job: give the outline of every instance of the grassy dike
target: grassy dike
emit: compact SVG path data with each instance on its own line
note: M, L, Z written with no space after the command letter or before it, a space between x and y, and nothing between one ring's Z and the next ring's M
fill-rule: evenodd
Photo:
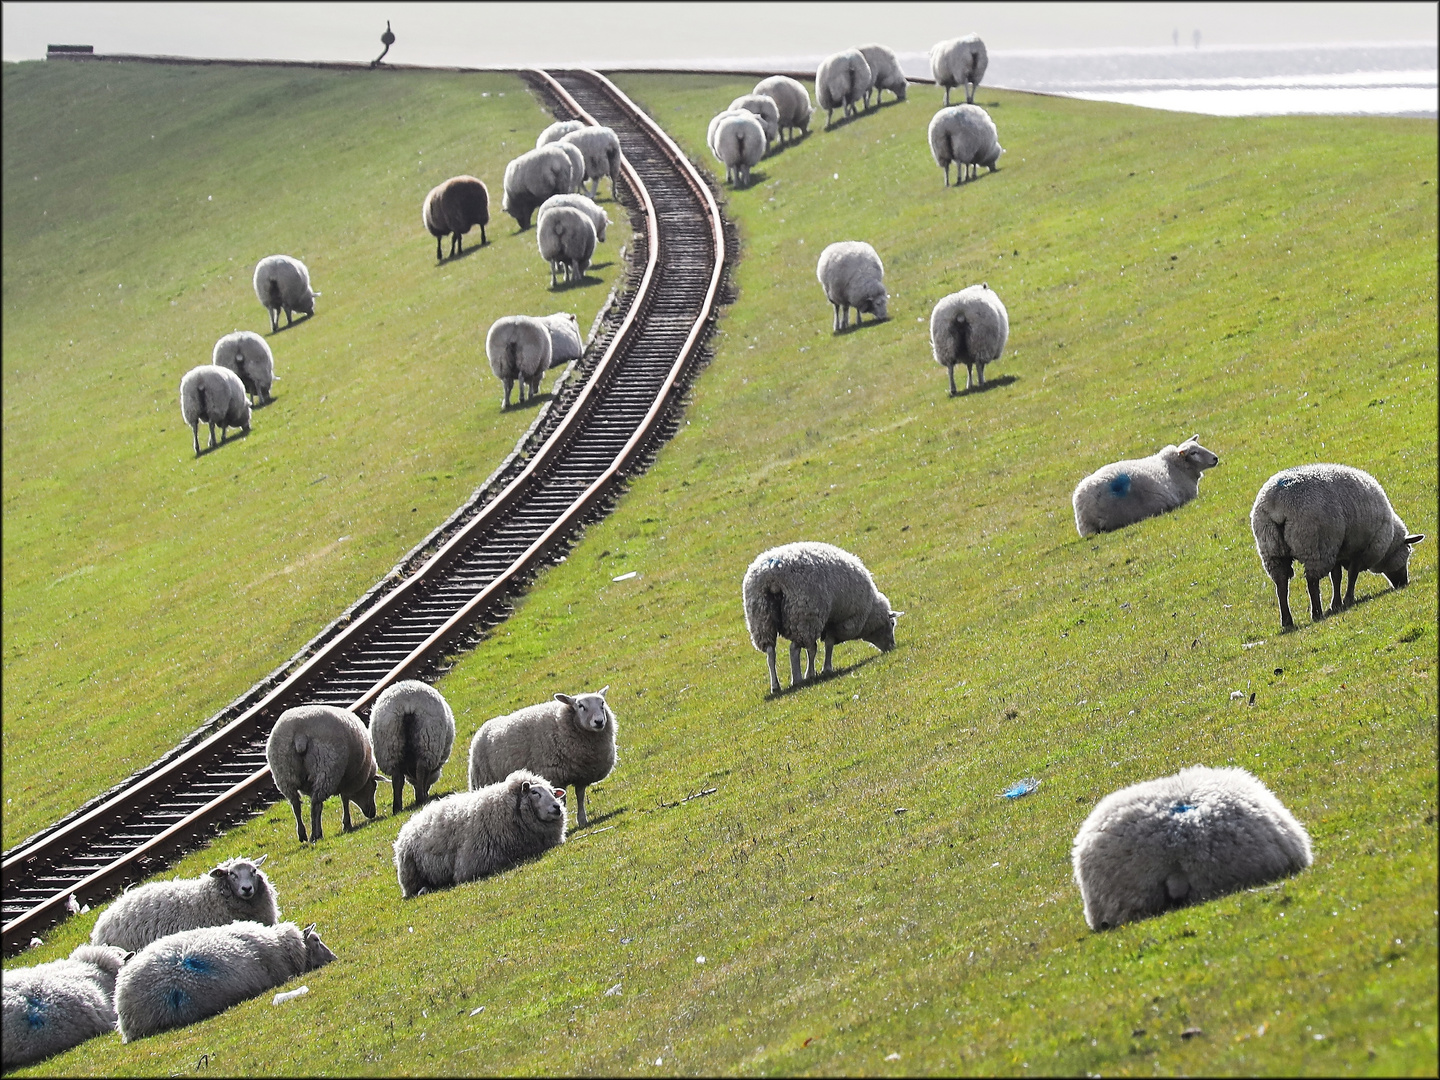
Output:
M607 684L620 719L621 765L589 798L594 824L547 857L492 879L401 903L389 855L400 822L387 814L355 831L301 848L284 806L227 835L175 871L196 874L222 856L266 851L287 917L317 922L341 961L304 978L312 993L277 1009L264 996L200 1025L129 1046L101 1038L29 1071L40 1073L778 1073L1425 1073L1436 1059L1436 150L1434 122L1324 118L1221 120L982 90L1008 151L1000 172L946 192L923 144L935 92L916 87L912 96L763 161L749 190L725 193L741 234L738 294L679 434L618 506L443 683L461 736L437 791L463 790L467 739L486 717L547 696ZM1068 864L1070 840L1095 801L1117 787L1196 763L1245 765L1271 786L1312 833L1316 866L1292 879L1098 935L1086 930ZM1413 531L1426 532L1405 591L1367 575L1354 610L1284 635L1248 530L1248 510L1259 483L1285 464L1337 459L1375 472ZM771 699L739 609L740 575L763 547L800 537L830 540L861 554L903 617L894 653L841 645L834 678ZM1222 459L1189 507L1113 535L1079 540L1068 504L1074 481L1099 464L1198 433ZM1013 329L992 390L951 399L926 344L929 308L940 295L982 279L1006 300ZM825 243L866 238L886 260L892 319L836 337L812 268ZM617 80L700 160L707 119L751 82L638 74ZM67 953L93 926L94 914L72 920L30 960ZM1042 787L1013 804L995 794L1027 774Z

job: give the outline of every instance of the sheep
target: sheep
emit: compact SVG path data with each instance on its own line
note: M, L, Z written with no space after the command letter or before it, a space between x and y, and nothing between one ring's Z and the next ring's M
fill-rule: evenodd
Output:
M1008 338L1008 313L997 294L984 282L945 296L934 305L930 323L930 335L933 355L937 363L948 368L950 396L957 395L953 367L962 362L967 368L967 392L972 389L975 370L978 366L978 385L983 388L985 365L1001 357Z
M431 802L408 820L394 841L394 861L402 897L410 899L425 891L474 880L503 870L566 841L566 817L563 788L555 788L544 778L526 770L515 770L499 783Z
M957 185L969 178L974 179L979 165L984 165L992 172L998 171L998 160L1004 149L998 142L998 133L993 121L985 111L978 106L962 104L942 109L933 116L928 129L928 138L934 160L943 170L945 187L950 186L949 168L952 162L957 165Z
M779 139L779 110L774 100L766 94L752 93L735 98L726 111L742 110L751 112L760 120L766 135L767 145Z
M885 45L873 44L859 47L859 51L869 66L872 78L871 88L866 90L863 101L868 112L870 92L874 90L877 108L880 103L881 92L887 90L892 92L899 102L907 99L908 84L895 52Z
M1218 465L1219 457L1198 443L1198 433L1177 447L1171 443L1148 458L1124 460L1107 465L1081 480L1073 491L1072 500L1077 531L1082 538L1124 527L1182 506L1197 497L1199 481L1205 471Z
M834 109L841 108L844 118L856 115L855 103L864 99L872 85L872 74L865 58L857 49L848 49L828 57L818 66L816 76L816 97L819 107L827 111L826 129L830 127Z
M1264 784L1244 769L1192 766L1174 775L1135 784L1105 796L1088 816L1075 837L1072 854L1074 878L1081 892L1086 922L1094 931L1162 913L1170 907L1199 902L1296 873L1312 864L1311 842L1304 828Z
M343 831L352 831L350 803L353 799L368 819L376 816L377 769L368 733L359 719L351 711L328 705L309 705L287 709L277 720L267 741L267 759L276 787L292 806L300 843L307 842L306 832L301 813L300 794L311 797L311 843L323 838L321 816L324 802L335 794L341 797Z
M122 894L100 916L91 931L90 944L118 947L127 950L140 950L158 938L181 931L239 921L251 921L272 925L280 920L277 894L261 868L268 856L255 859L231 858L196 878L180 878L143 884Z
M246 393L253 401L257 396L263 404L272 401L270 390L275 379L273 355L267 341L257 333L238 330L219 339L212 352L212 364L232 371L239 377Z
M408 779L415 789L415 806L421 805L427 800L430 787L438 781L443 766L450 756L455 736L455 725L452 711L444 697L431 686L416 680L401 680L385 688L376 699L371 710L369 732L376 766L391 778L393 793L393 814L401 811L404 783Z
M571 184L568 191L572 193L583 192L586 169L585 155L581 149L572 142L562 139L552 145L566 155L571 167Z
M932 75L936 83L945 89L945 105L950 106L950 91L952 87L965 87L966 103L973 103L975 90L981 82L988 65L988 54L983 41L973 33L963 37L940 42L931 47L929 56Z
M870 573L858 557L828 543L803 541L774 547L757 556L745 573L742 589L746 623L753 645L767 656L771 694L778 694L781 689L776 667L776 635L789 638L792 688L801 684L800 649L808 652L806 680L814 680L817 639L825 644L823 674L831 674L833 645L852 640L863 640L886 652L895 648L895 622L905 612L892 610L886 596L878 591Z
M888 295L883 283L884 266L872 245L861 241L843 241L829 244L822 252L817 264L817 277L834 309L833 332L838 332L849 327L849 306L856 309L856 325L860 326L862 313L869 313L877 320L887 318Z
M548 144L558 141L568 134L586 127L587 125L584 121L576 119L558 121L545 128L537 139L535 145L537 149Z
M323 294L312 290L308 269L303 262L285 255L271 255L259 261L254 272L253 285L258 299L269 313L272 334L278 332L279 311L284 310L287 328L291 325L294 313L298 312L311 317L315 312L314 299Z
M463 235L477 224L481 229L481 247L487 243L486 226L490 221L488 189L482 181L473 176L463 175L447 179L429 192L422 207L422 220L425 227L436 239L437 262L443 261L441 241L444 236L451 235L450 257L455 257L463 251Z
M1343 606L1353 605L1357 574L1366 570L1384 575L1396 589L1408 584L1408 561L1412 547L1424 539L1424 534L1411 534L1392 507L1379 481L1361 469L1335 464L1313 464L1286 469L1270 477L1260 488L1251 511L1252 530L1262 565L1274 584L1283 628L1295 626L1287 600L1294 559L1304 563L1313 621L1324 618L1319 581L1328 575L1332 585L1331 613L1341 611L1341 572L1348 567L1349 579Z
M291 921L269 926L248 920L191 930L161 938L142 950L122 968L116 985L115 1003L122 1040L128 1042L200 1021L337 959L320 938L313 923L302 929Z
M734 186L747 186L750 182L750 169L762 159L767 149L765 129L759 117L747 110L735 109L720 114L712 121L710 145L714 156L726 166L726 180Z
M130 955L121 948L80 945L67 958L29 967L7 969L3 973L3 1040L0 1044L0 1057L6 1070L37 1062L116 1028L116 1013L114 1003L116 977Z
M212 364L194 367L183 376L180 385L180 406L183 420L192 430L192 439L196 456L201 454L197 428L201 422L207 422L210 430L209 448L217 447L215 424L220 424L222 442L227 436L229 426L237 426L247 435L250 430L252 410L240 377L228 368Z
M513 217L522 231L529 228L534 211L552 195L572 193L576 188L576 178L570 154L558 144L548 144L522 154L507 164L503 181L502 210Z
M552 195L539 207L539 213L542 217L546 211L557 206L569 206L580 210L591 218L596 230L597 242L606 242L606 229L610 222L608 213L586 194L572 193Z
M550 264L552 290L557 284L557 272L563 273L565 283L577 283L583 279L592 259L597 241L597 233L591 218L581 210L568 206L557 206L540 215L537 231L537 244L540 255Z
M498 318L487 333L485 347L492 371L501 380L504 390L502 412L509 409L511 391L516 382L520 382L520 404L525 404L528 389L532 398L538 391L542 375L550 366L552 355L552 342L548 327L540 320L529 316L517 315Z
M803 134L808 134L808 127L813 111L808 90L802 83L788 76L774 75L761 80L754 89L753 93L768 96L775 102L778 113L778 124L782 138L789 132L789 141L794 142L794 133L797 129Z
M597 198L601 177L608 177L611 181L611 199L615 200L615 184L622 158L622 152L618 137L612 128L604 126L587 126L566 134L560 142L574 145L582 153L584 166L583 179L592 181L591 198ZM583 190L583 183L576 186Z
M616 716L605 701L608 685L597 692L573 696L558 692L552 700L485 721L471 741L469 761L469 786L472 791L498 781L516 769L528 769L540 773L555 787L575 787L578 823L583 829L588 823L585 802L586 787L607 778L616 763Z
M539 318L549 333L551 341L551 357L548 367L553 368L579 358L583 354L584 344L580 334L577 316L568 312L559 312Z

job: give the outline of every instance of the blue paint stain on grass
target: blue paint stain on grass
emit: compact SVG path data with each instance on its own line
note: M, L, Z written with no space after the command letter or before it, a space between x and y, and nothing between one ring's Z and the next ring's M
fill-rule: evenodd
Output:
M1119 473L1111 481L1109 485L1109 489L1114 496L1118 498L1125 498L1129 493L1131 486L1131 476L1127 473Z

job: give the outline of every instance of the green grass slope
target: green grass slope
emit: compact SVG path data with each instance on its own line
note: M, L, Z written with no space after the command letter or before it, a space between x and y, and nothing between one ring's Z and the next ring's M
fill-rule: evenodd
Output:
M621 211L586 285L553 293L532 230L521 234L500 207L503 168L550 119L514 76L107 64L4 65L3 443L4 525L4 834L7 847L154 759L304 644L452 511L501 462L536 414L530 406L504 415L483 348L487 326L502 314L574 311L586 330L617 275L630 228ZM251 288L255 262L276 251L302 258L321 294L314 317L275 334L276 402L253 413L252 434L196 459L177 404L180 375L210 359L215 339L240 327L269 334L268 317ZM437 266L419 208L431 186L459 172L481 176L492 190L490 246L472 230L464 257Z
M1229 121L982 90L1008 151L1000 172L947 192L923 142L935 94L916 87L909 104L888 107L766 159L749 190L726 193L742 235L739 293L678 437L564 563L544 573L516 613L443 681L460 737L437 791L463 790L467 739L486 718L553 693L608 685L619 717L621 765L588 799L594 823L555 852L497 877L401 903L390 856L399 821L388 815L311 849L296 843L288 807L276 807L180 866L191 874L230 854L267 852L287 917L316 921L341 960L304 978L312 993L277 1009L264 996L205 1023L126 1047L110 1036L54 1059L33 1073L718 1073L1433 1073L1436 1051L1436 135L1434 122L1306 118ZM1312 833L1316 865L1291 879L1097 935L1086 930L1068 862L1071 839L1097 799L1118 787L1196 763L1244 765L1269 784ZM1339 459L1375 472L1412 530L1426 532L1404 591L1367 575L1353 610L1284 635L1247 526L1254 491L1281 466ZM859 553L903 617L895 652L839 646L835 677L772 698L742 622L739 579L756 552L794 538L826 539ZM1079 540L1068 501L1074 482L1100 464L1195 433L1222 458L1190 506L1115 534ZM928 311L938 296L983 279L1007 302L1013 331L989 391L952 398L927 346ZM835 337L813 265L826 242L866 238L886 260L892 319ZM699 159L707 119L750 83L716 78L631 76L619 80ZM30 958L59 956L88 934L94 914L72 920ZM1039 791L1013 803L995 795L1024 775L1041 779Z

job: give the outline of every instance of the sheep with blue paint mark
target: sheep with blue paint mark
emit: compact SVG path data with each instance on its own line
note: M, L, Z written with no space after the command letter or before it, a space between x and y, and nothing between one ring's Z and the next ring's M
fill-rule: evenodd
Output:
M116 1025L115 994L116 977L130 955L124 949L108 946L80 945L66 958L30 967L6 969L3 973L3 1038L0 1042L0 1056L5 1070L31 1064L71 1048L95 1036L113 1031Z
M91 944L115 946L127 950L140 950L158 938L181 931L239 921L253 921L274 925L280 917L275 889L260 868L269 856L262 855L259 859L231 858L196 878L181 878L144 884L122 894L99 916L91 932Z
M1198 443L1198 434L1178 446L1168 445L1148 458L1123 460L1105 466L1081 480L1074 490L1072 500L1077 530L1083 538L1127 526L1182 506L1197 497L1199 481L1205 471L1218 465L1219 457Z
M170 935L151 943L122 968L116 985L115 1003L122 1040L126 1042L190 1024L216 1014L337 959L323 942L312 924L302 929L291 921L272 926L243 921Z

